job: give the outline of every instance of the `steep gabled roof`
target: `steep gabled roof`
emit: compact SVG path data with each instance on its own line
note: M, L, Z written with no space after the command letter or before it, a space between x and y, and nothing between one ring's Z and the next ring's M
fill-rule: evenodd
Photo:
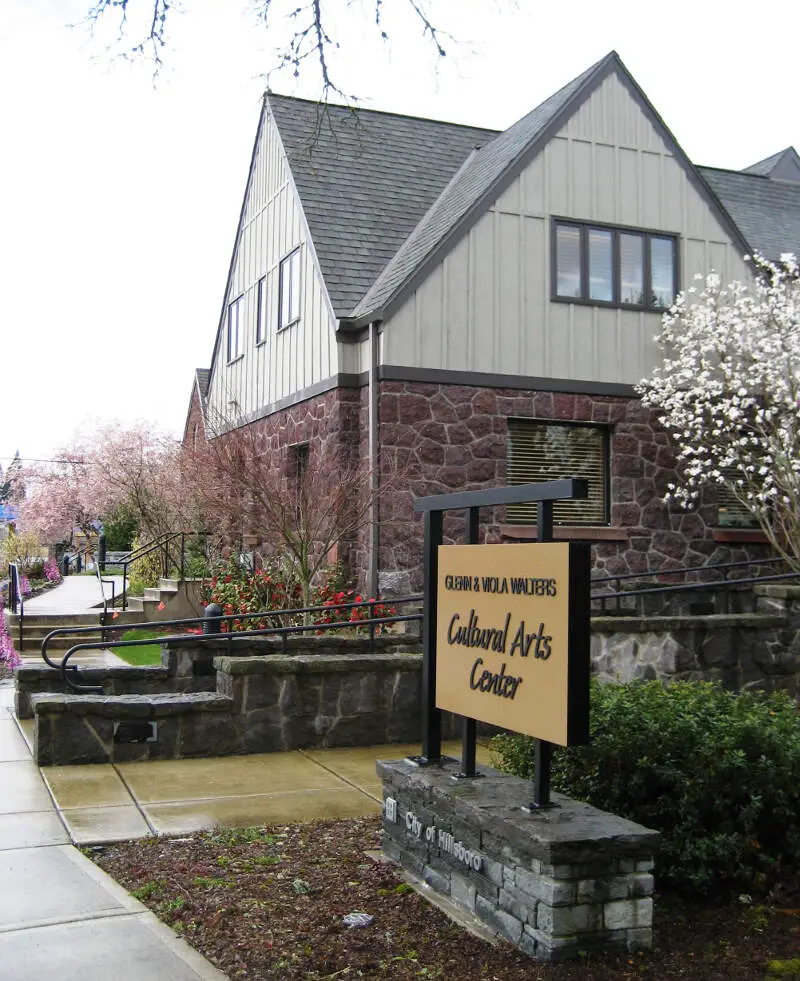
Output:
M746 168L742 172L747 174L770 177L771 179L800 182L800 157L794 147L790 146L775 154Z
M382 308L398 289L409 280L432 251L471 213L485 203L487 195L492 196L498 181L508 169L560 116L565 106L604 69L612 56L609 55L570 82L472 156L450 183L385 268L352 313L355 320Z
M497 137L496 131L381 112L331 105L324 107L315 102L269 94L265 100L275 119L302 203L324 279L337 317L349 314L472 151Z
M793 252L800 256L800 184L774 179L745 172L737 172L700 166L699 171L728 211L746 239L752 251L758 251L768 259L777 260L782 253Z
M675 159L743 252L748 244L723 206L686 155L616 53L612 51L475 154L450 183L356 307L350 320L355 325L386 317L448 252L532 160L611 73L615 72L671 151Z

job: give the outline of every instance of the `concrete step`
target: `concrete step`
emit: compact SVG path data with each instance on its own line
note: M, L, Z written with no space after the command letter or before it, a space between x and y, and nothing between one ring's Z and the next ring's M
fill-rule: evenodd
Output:
M177 595L178 591L177 586L173 589L159 586L154 588L145 588L143 597L145 601L151 600L157 602L166 602L173 596Z

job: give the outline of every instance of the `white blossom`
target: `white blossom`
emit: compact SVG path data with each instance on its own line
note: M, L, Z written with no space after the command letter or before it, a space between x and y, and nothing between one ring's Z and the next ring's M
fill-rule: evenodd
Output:
M705 285L686 289L664 315L657 341L664 355L663 363L638 388L645 404L658 409L660 422L673 436L682 482L668 488L668 498L687 506L698 500L701 488L708 484L724 485L755 515L773 545L800 567L800 283L798 262L789 253L773 264L757 255L745 258L753 265L753 283L734 282L724 288L716 272L694 278Z

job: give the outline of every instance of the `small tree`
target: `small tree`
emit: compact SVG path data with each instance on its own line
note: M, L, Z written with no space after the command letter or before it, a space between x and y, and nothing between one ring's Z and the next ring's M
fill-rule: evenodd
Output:
M751 511L773 547L794 566L800 569L800 282L795 256L785 255L777 265L755 256L753 284L736 282L724 289L717 274L706 276L704 288L686 290L664 316L657 340L665 355L663 364L638 387L645 403L661 411L660 421L673 438L683 478L681 485L670 486L670 497L688 507L697 500L703 484L727 487L737 500Z
M285 571L301 585L303 606L311 606L313 583L323 569L331 563L333 552L338 546L349 543L368 522L374 500L394 483L395 477L384 478L380 491L374 489L368 468L348 456L344 448L326 452L319 446L288 447L265 453L252 426L245 426L225 432L186 452L183 473L198 511L207 525L232 542L250 536L265 543L266 549L284 565Z

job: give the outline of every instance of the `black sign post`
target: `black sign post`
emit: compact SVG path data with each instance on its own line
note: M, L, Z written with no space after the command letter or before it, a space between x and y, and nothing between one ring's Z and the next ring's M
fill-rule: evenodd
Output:
M478 544L479 508L533 502L538 503L537 536L539 542L553 541L553 502L558 500L585 499L588 495L588 482L580 477L547 482L430 496L415 501L413 510L424 513L424 597L423 630L422 719L422 755L415 760L421 766L441 763L441 711L436 705L438 548L443 539L443 515L446 510L466 510L466 525L465 544ZM535 748L535 772L531 810L550 806L550 772L552 744L537 738ZM476 721L465 717L462 724L462 756L460 777L472 778L476 777Z

